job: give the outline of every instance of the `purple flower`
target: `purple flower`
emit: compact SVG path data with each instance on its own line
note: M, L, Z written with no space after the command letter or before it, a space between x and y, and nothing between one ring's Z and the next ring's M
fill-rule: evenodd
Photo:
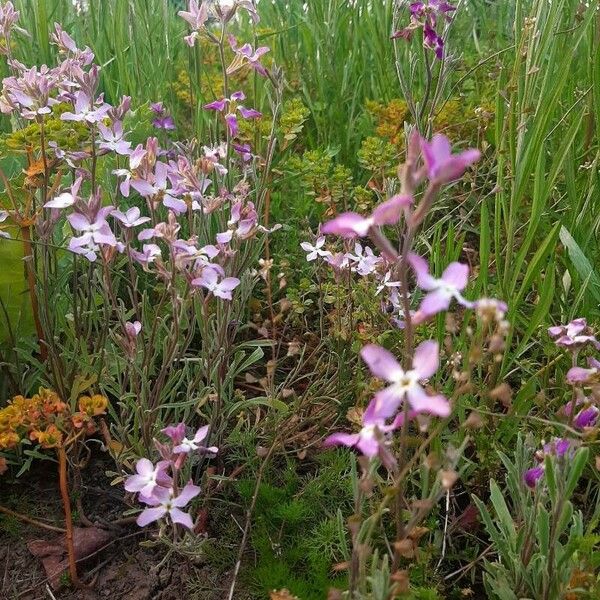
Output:
M96 259L96 253L100 245L117 246L117 241L106 220L106 217L113 209L112 205L99 210L94 220L90 220L87 216L80 213L72 213L67 218L72 227L83 235L72 238L69 243L69 249L75 253L82 254L92 262Z
M305 259L309 262L313 261L320 257L326 258L331 255L330 251L322 250L325 242L325 237L321 235L316 241L315 245L313 245L308 242L302 242L300 245L303 250L308 253Z
M152 125L157 129L172 130L176 129L176 126L173 117L169 115L158 117L152 121Z
M117 121L113 123L112 128L107 127L104 123L98 122L97 126L102 138L98 143L99 148L115 152L120 155L129 155L131 152L131 143L125 140L124 137L123 126L121 121Z
M146 458L140 458L136 464L136 470L137 474L129 476L126 480L124 486L127 492L138 492L143 496L151 496L158 486L166 487L171 485L171 478L166 474L166 470L169 464L167 461L160 461L155 467L151 461Z
M179 495L175 496L172 488L156 487L152 495L146 496L140 498L143 502L151 507L144 510L139 516L136 522L141 528L168 515L173 523L178 523L189 529L193 529L193 522L190 515L181 510L195 497L200 493L200 488L196 486L190 481L185 486Z
M200 277L192 280L192 285L204 287L215 296L225 300L232 300L232 292L240 283L240 279L233 277L225 277L219 281L219 275L215 269L208 267L203 269Z
M83 179L80 175L71 186L70 192L64 192L60 194L44 204L44 208L53 208L60 209L69 207L77 202L79 190L82 183Z
M137 207L132 207L124 213L118 210L112 210L111 215L121 222L122 225L126 228L131 228L136 227L151 220L149 217L140 217L140 209Z
M263 76L267 76L267 71L260 61L261 57L271 50L267 47L258 47L255 51L251 45L247 43L238 48L236 39L233 35L229 35L229 42L232 49L236 56L231 64L227 69L227 74L232 74L234 73L246 64Z
M130 253L133 260L140 264L145 268L154 261L161 256L161 250L159 246L155 244L143 244L143 251L141 252L135 250L131 250Z
M98 123L104 119L111 107L107 104L103 103L97 108L94 108L92 104L91 99L84 91L79 91L75 93L75 102L74 106L75 112L66 112L61 114L61 120L68 121L84 122L92 124Z
M554 438L551 442L544 444L543 449L544 455L550 455L555 456L561 458L566 456L573 448L571 440L564 438Z
M529 469L523 474L523 478L524 482L529 488L534 489L536 486L538 481L543 477L544 473L544 469L542 465L540 465Z
M472 164L479 160L481 154L479 150L475 149L471 149L452 155L450 141L443 134L436 134L430 142L421 138L421 147L426 168L430 179L437 184L447 183L455 180L462 176L466 169Z
M208 425L198 429L193 438L189 440L187 437L183 437L173 449L173 452L178 454L182 453L186 454L197 450L203 453L217 454L218 448L214 446L212 447L206 447L200 444L206 437L208 433L209 427Z
M159 116L163 115L165 111L164 107L163 102L156 102L154 103L150 103L150 108L151 112L152 112Z
M577 349L589 344L593 345L596 349L600 350L600 342L593 336L585 318L579 318L573 320L565 326L553 326L548 329L548 333L554 340L556 345L569 349Z
M225 119L230 137L236 137L238 133L239 129L236 112L238 110L243 119L256 119L262 117L262 113L254 109L249 109L237 104L245 99L245 94L241 91L237 91L232 94L230 98L223 98L204 105L204 108L208 110L214 110L218 112L223 112L227 109L229 110L225 115Z
M132 322L125 322L125 329L127 336L130 340L135 340L140 333L142 328L141 322L137 321Z
M437 342L431 340L421 343L415 350L411 370L405 371L390 352L379 346L371 344L364 347L361 352L362 357L369 367L373 375L390 383L388 387L376 393L373 417L386 419L393 416L406 398L411 408L417 413L425 413L445 417L450 414L450 406L446 398L441 395L429 396L419 382L429 378L437 371L439 363L439 347Z
M428 292L423 299L419 308L414 317L415 323L421 323L436 314L449 308L450 303L453 298L466 307L471 308L474 304L466 300L460 292L465 288L468 282L469 269L467 265L456 262L451 263L443 272L441 279L436 279L430 275L428 265L425 259L412 253L408 259L416 274L418 286Z
M351 270L364 277L369 275L376 271L377 267L382 263L382 257L376 256L371 248L367 246L363 247L360 243L355 243L354 250L355 254L348 253L344 256L353 263Z
M322 234L332 234L351 239L366 236L370 228L374 226L391 225L397 223L400 218L402 209L410 205L413 200L411 196L405 195L396 195L388 200L377 206L370 217L366 218L354 212L348 212L344 213L322 225L321 230Z
M585 409L584 409L577 414L573 422L576 427L581 428L593 427L598 419L598 415L600 411L596 406L591 406Z
M376 400L372 400L365 412L362 419L362 428L357 434L338 432L327 437L324 442L324 446L332 446L343 445L349 447L355 447L365 456L369 458L379 456L385 466L392 469L397 463L389 450L389 434L403 424L404 414L398 414L391 424L386 425L385 419L376 416Z
M168 188L168 172L169 168L167 164L162 162L156 162L153 177L150 173L151 182L147 179L131 179L131 186L141 195L146 198L158 199L162 200L163 205L168 208L179 214L187 212L187 206L186 202L173 196L173 190Z

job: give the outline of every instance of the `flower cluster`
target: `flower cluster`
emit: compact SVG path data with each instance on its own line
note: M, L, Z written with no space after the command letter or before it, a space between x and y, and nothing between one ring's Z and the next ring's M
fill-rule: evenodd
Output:
M193 436L187 438L185 423L167 427L161 431L170 439L170 443L162 443L155 440L155 445L162 459L155 465L146 458L139 459L136 464L136 473L127 478L124 485L126 491L138 494L138 500L148 506L140 514L136 523L142 527L166 517L174 524L179 524L189 529L193 529L193 520L189 513L183 511L187 504L200 493L200 488L190 480L180 489L179 482L182 468L191 452L212 456L218 452L217 447L206 447L202 445L208 434L209 426L204 426L197 430Z
M257 210L249 199L250 187L246 181L226 187L224 181L232 166L238 165L243 172L254 156L249 145L233 142L238 133L237 114L246 119L258 119L262 113L239 104L246 97L241 90L230 97L207 105L205 109L223 112L231 142L204 147L199 159L185 145L178 145L177 150L164 148L154 136L133 148L124 123L130 112L131 98L123 97L117 106L110 105L97 93L99 67L93 63L94 56L89 48L79 50L70 36L57 25L52 39L64 60L56 67L28 68L13 61L15 75L4 79L0 103L0 110L42 123L60 105L59 118L66 122L76 122L87 129L93 145L86 142L76 151L62 149L55 144L48 145L58 160L66 162L77 173L74 182L66 189L58 188L39 213L42 231L66 231L59 225L64 217L73 231L67 242L69 250L91 261L110 262L120 253L147 271L154 270L158 277L171 283L174 275L180 276L191 289L204 289L205 293L229 301L240 280L227 271L234 265L241 243L266 230L259 226ZM93 172L99 156L125 158L127 164L112 171L120 182L118 190L124 206L120 206L118 194L111 205L104 200L106 195L97 184ZM217 220L227 223L227 229L218 233L212 243L200 243L200 230L206 231L192 216L196 213L205 214L229 212ZM176 126L161 101L149 106L155 116L153 123L156 128L170 130ZM258 60L265 50L251 52L231 39L231 48L262 75L264 71ZM146 204L146 214L137 206L131 206L133 192ZM189 10L199 19L205 8L192 1ZM254 14L251 2L236 2L233 11L243 8ZM182 228L178 219L185 214L187 238L180 238ZM10 214L2 211L0 219L5 220ZM140 228L151 221L152 227ZM222 16L226 21L232 17L228 14Z
M209 0L204 0L199 3L198 0L189 0L188 11L179 11L178 15L184 19L191 27L191 33L184 37L185 42L191 47L195 46L197 40L203 32L210 39L215 39L207 28L212 20L216 20L223 26L230 22L235 16L239 9L244 9L249 15L254 24L259 23L259 16L252 0L234 0L225 6L218 2L213 2Z
M71 434L81 432L89 435L95 432L96 428L94 421L95 417L105 414L109 402L105 396L98 394L81 396L78 401L78 410L74 410L53 391L45 388L40 388L38 393L29 398L17 396L10 401L7 406L0 410L0 449L4 450L17 448L25 440L33 441L45 449L58 447L62 444L64 439Z
M414 238L414 232L423 220L442 184L453 181L462 175L467 167L479 158L479 152L474 149L452 155L449 141L439 134L429 142L413 134L410 145L410 161L405 166L403 192L378 205L368 218L352 212L342 214L321 226L321 233L352 239L369 236L381 251L381 256L376 256L372 249L355 243L355 253L333 253L325 248L325 237L320 237L314 245L307 242L302 244L309 261L322 259L338 271L344 269L354 271L363 276L375 275L377 283L376 296L385 290L396 314L395 321L399 327L412 329L440 312L448 310L453 299L465 308L474 308L480 318L497 323L503 322L506 304L489 298L471 302L461 295L468 282L469 269L467 265L456 262L449 264L439 279L431 275L426 260L405 249L405 257L398 254L381 230L382 226L396 224L404 220L409 242ZM388 468L394 468L395 461L389 449L390 434L408 418L416 418L422 421L428 416L449 417L452 406L444 396L428 390L425 386L439 368L439 346L435 340L422 341L412 352L410 362L400 363L388 350L373 344L364 347L360 354L374 376L387 382L388 386L376 393L364 412L361 431L356 434L335 433L326 440L326 445L337 444L355 446L368 458L379 457ZM402 285L408 264L414 272L417 285L425 293L416 311L403 312L413 296ZM426 179L430 180L420 204L414 208L414 189Z
M600 423L600 409L598 405L600 401L600 361L592 356L587 356L587 367L581 367L576 365L580 353L586 348L600 350L600 344L584 318L577 318L565 325L553 326L548 329L548 333L558 347L566 350L571 354L573 365L566 374L566 380L572 387L572 397L558 412L559 416L567 420L569 425L580 431L583 436L593 435ZM567 455L575 446L577 442L564 438L544 445L543 450L535 455L540 464L527 470L524 474L524 482L533 490L544 473L543 457L547 454L555 455L560 458Z
M410 22L408 26L396 32L392 35L392 39L402 38L410 41L415 31L419 29L423 29L423 43L424 47L433 51L438 59L442 60L444 53L444 38L438 33L439 21L450 20L450 14L457 8L444 0L426 0L423 2L411 2L409 6L410 16Z

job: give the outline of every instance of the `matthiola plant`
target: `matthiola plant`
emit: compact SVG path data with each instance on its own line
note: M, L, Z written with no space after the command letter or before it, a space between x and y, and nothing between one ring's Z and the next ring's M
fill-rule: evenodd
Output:
M455 364L455 390L451 397L436 390L435 378L440 370L440 347L436 340L422 339L421 325L455 306L466 316L473 311L483 335L472 339L471 357L481 356L481 351L487 349L497 357L501 355L507 327L504 317L507 307L503 302L491 298L469 299L464 295L469 276L469 265L459 262L449 263L439 278L431 273L427 260L413 251L418 231L433 207L442 186L459 179L481 154L473 148L453 154L445 136L437 135L428 141L415 132L410 136L406 163L399 168L400 191L378 205L369 216L346 212L323 224L317 243L303 242L302 247L307 253L307 260L321 269L331 268L337 278L344 269L348 278L354 273L368 280L373 297L381 298L382 316L401 331L403 342L398 354L376 344L367 344L360 353L373 376L384 383L363 412L361 429L357 432L341 432L330 435L325 442L326 446L341 445L353 448L360 454L361 480L357 485L356 513L352 518L353 557L350 563L350 596L367 593L369 584L365 577L365 566L370 559L374 523L382 519L392 502L396 534L391 564L396 584L391 584L390 595L404 591L402 581L408 581L401 569L403 558L411 555L415 529L438 499L449 491L459 475L455 470L462 449L449 450L441 465L427 500L416 501L406 496L405 479L413 466L424 460L424 452L440 430L436 420L451 418L455 399L470 387L471 372L477 364L478 358L467 359L463 371ZM374 487L379 464L385 467L391 492L384 494L380 507L363 522L364 491ZM407 447L407 434L412 430L423 433L434 428L417 452ZM398 233L397 244L388 238L383 228L394 225ZM366 246L362 238L368 238L372 246ZM416 287L411 286L411 276L415 277ZM340 244L347 249L340 253Z
M132 134L138 113L130 108L135 101L126 96L112 105L100 90L100 69L90 48L81 49L57 23L52 39L57 55L57 66L27 66L7 54L11 75L2 81L0 111L15 118L14 123L33 122L39 131L39 141L27 156L28 164L40 165L41 175L14 194L11 189L0 216L24 231L24 247L40 353L56 391L66 398L81 377L92 377L107 392L122 400L121 410L115 412L112 433L122 443L151 451L154 432L161 422L180 416L181 396L193 396L186 405L210 403L211 435L218 439L224 429L222 407L231 396L244 348L237 345L235 324L243 321L246 301L257 278L251 270L258 262L264 237L276 229L260 226L275 146L275 134L260 138L256 148L241 134L237 119L260 119L262 113L251 107L244 91L229 92L230 72L249 69L262 85L270 87L271 117L276 123L283 90L281 72L260 62L267 48L254 49L232 35L239 15L248 14L254 23L259 18L251 1L235 1L229 7L192 1L181 15L193 28L190 46L200 34L220 48L222 57L222 99L205 106L207 119L223 116L227 129L211 128L214 135L201 140L173 139L176 124L161 99L151 103L152 124L160 136L140 139ZM7 3L2 5L5 41L16 29L17 15ZM238 368L227 368L235 350ZM161 504L152 507L156 515Z
M171 440L167 444L155 441L155 445L162 459L155 464L146 458L139 459L136 464L136 473L127 477L124 484L125 490L137 494L138 501L147 506L137 518L137 523L141 528L159 520L162 524L180 525L191 530L193 529L193 520L190 514L182 510L202 491L190 479L182 485L184 468L192 453L214 455L219 451L216 447L207 448L201 445L208 434L209 426L200 427L189 439L186 435L186 423L166 427L161 432Z

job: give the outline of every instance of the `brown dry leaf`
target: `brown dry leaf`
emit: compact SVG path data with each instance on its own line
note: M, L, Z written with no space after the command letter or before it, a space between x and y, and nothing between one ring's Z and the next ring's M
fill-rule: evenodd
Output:
M507 383L503 383L490 391L490 396L493 400L498 401L507 409L511 407L512 403L512 390Z
M58 589L61 585L61 575L68 569L68 557L65 537L61 535L51 541L45 540L31 540L27 546L32 555L40 559L53 589ZM73 527L73 544L76 561L86 558L107 544L112 536L108 531L92 527L85 528Z
M416 551L414 542L410 539L404 539L394 543L394 547L398 554L403 557L409 559L414 558Z

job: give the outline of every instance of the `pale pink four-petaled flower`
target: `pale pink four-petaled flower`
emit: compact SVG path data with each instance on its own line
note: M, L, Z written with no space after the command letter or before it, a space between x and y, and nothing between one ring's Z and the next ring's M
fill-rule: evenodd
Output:
M469 269L467 265L456 262L451 263L444 271L441 278L437 279L430 274L427 260L412 253L408 259L415 272L418 286L423 290L427 292L413 318L414 323L420 323L440 312L447 310L453 298L460 304L468 308L472 308L474 304L463 297L461 293L465 288L468 282Z
M189 529L193 529L193 520L189 514L181 510L194 498L200 493L200 487L195 485L190 481L184 487L179 494L175 495L173 488L156 487L153 494L148 496L140 496L140 501L150 506L141 512L136 521L139 526L143 527L168 515L172 522L183 526Z
M331 256L331 252L323 249L325 242L325 237L321 235L316 241L314 245L308 242L302 242L300 245L303 250L307 253L306 260L309 262L316 260L319 257L326 258Z
M378 418L391 418L406 400L411 408L416 413L425 413L445 417L450 414L450 406L447 399L441 395L428 395L421 383L434 375L439 365L439 347L437 342L429 340L422 343L416 348L412 362L412 369L404 370L394 356L387 350L377 345L369 344L361 349L361 356L367 364L373 375L392 384L377 392L375 396L374 415Z
M232 292L240 283L240 279L233 277L228 277L220 278L219 273L213 268L207 267L202 270L201 276L192 280L192 285L203 287L213 294L215 296L225 300L232 300Z

